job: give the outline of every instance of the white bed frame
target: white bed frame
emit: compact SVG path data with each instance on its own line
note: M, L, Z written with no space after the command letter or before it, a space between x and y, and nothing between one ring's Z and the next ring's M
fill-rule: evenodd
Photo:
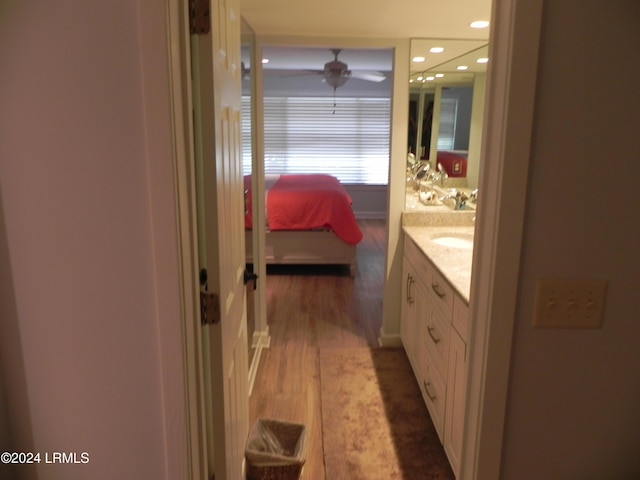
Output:
M267 231L265 241L265 255L267 264L283 264L326 265L331 264L348 265L351 277L355 275L356 261L356 245L350 245L342 241L332 231ZM252 232L248 230L245 233L246 257L248 263L252 263L253 253Z

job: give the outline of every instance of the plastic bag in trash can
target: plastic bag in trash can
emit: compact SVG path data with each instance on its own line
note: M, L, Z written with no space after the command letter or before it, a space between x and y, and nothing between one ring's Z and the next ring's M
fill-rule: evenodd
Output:
M306 442L305 435L306 431L304 425L283 422L275 420L260 419L254 424L247 441L245 454L250 466L266 466L301 465L305 463L305 452Z
M247 446L248 450L277 455L285 455L285 450L280 441L270 429L266 428L264 422L258 422L255 427L253 438L249 439Z

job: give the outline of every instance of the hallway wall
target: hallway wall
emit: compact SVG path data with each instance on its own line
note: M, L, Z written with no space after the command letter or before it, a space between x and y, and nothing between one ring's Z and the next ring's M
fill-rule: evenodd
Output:
M605 2L572 0L561 2L544 2L542 35L525 230L504 444L502 478L523 480L554 479L628 479L640 477L640 461L637 454L640 414L637 403L640 398L640 357L637 344L640 333L636 301L640 279L637 222L639 205L637 189L639 174L637 126L640 98L631 85L640 73L639 64L628 60L637 57L640 33L635 23L640 16L640 3L623 0ZM536 280L547 278L592 279L609 281L602 329L592 330L542 329L531 327Z
M165 444L163 398L158 330L158 286L155 275L165 267L156 263L153 233L153 190L166 187L150 183L150 172L160 170L168 179L172 174L171 151L161 152L148 148L156 140L150 132L145 103L154 92L144 90L146 61L166 62L162 8L148 8L144 21L138 16L146 3L123 1L61 2L5 0L0 3L0 106L0 192L3 221L0 225L0 366L9 420L11 451L62 452L88 453L89 463L79 465L41 464L16 466L15 479L44 479L169 478ZM158 26L158 34L152 39L161 53L153 60L143 58L141 46L147 31ZM167 229L167 240L176 251L176 240ZM165 84L161 76L154 80L161 90ZM174 412L174 426L181 423L179 412ZM177 261L167 254L164 264ZM165 198L172 199L172 190L164 191ZM165 111L157 117L169 122ZM168 299L177 292L164 290ZM174 222L171 210L163 213Z

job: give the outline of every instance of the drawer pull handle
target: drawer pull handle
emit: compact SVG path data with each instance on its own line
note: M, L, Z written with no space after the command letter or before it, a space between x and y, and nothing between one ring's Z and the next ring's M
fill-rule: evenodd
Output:
M441 292L440 289L439 285L436 283L432 283L432 289L439 298L444 298L446 294L445 292Z
M409 305L411 305L415 302L411 294L411 287L414 282L413 278L411 274L407 274L406 291L407 289L406 298L406 299Z
M423 381L424 388L428 398L429 398L430 401L435 402L437 395L431 393L430 390L430 383L426 381Z
M440 342L440 338L435 337L433 333L433 332L435 329L434 327L428 326L427 325L427 330L429 335L434 343L437 344Z

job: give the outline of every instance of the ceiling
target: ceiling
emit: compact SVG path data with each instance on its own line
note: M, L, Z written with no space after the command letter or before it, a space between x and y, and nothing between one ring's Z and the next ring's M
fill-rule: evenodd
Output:
M257 35L279 37L315 37L328 39L326 48L263 46L263 57L269 59L269 63L262 66L266 70L295 70L322 69L325 63L334 59L330 48L340 48L345 38L367 38L412 39L411 56L422 55L428 57L423 64L411 64L411 74L437 66L450 72L455 72L455 65L447 66L447 62L457 60L465 52L476 49L488 43L489 29L473 29L468 26L473 20L490 20L491 0L399 0L393 3L386 0L362 0L309 2L298 0L241 0L241 14ZM392 68L391 56L388 50L343 48L338 59L348 64L351 70L390 72ZM424 53L424 49L431 44L429 39L436 39L442 44L441 39L465 39L457 45L449 42L444 53L436 56ZM473 61L472 69L484 69Z
M487 39L487 32L470 29L469 24L475 20L490 20L491 0L338 0L326 0L314 2L298 0L241 0L241 14L258 35L279 35L327 37L388 38L448 38Z

